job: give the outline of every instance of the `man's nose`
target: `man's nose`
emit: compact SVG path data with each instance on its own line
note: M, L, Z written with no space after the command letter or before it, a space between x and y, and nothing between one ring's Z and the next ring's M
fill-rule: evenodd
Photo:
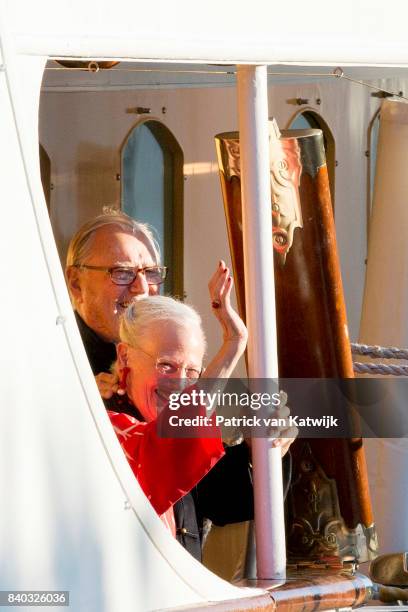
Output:
M146 280L145 274L142 270L138 270L136 274L134 281L129 285L129 291L136 295L149 295L149 286Z

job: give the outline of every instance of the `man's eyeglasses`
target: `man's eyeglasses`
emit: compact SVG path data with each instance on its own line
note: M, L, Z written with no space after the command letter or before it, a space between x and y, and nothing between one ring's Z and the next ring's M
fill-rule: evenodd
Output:
M94 270L108 272L113 284L126 286L131 284L135 281L137 274L142 273L146 280L147 284L152 285L159 285L165 281L167 274L167 267L155 266L150 266L141 268L135 267L119 267L121 266L109 267L97 266L82 264L77 264L74 267Z
M168 377L172 376L182 369L184 369L184 374L183 378L190 380L195 380L199 379L202 373L203 368L198 369L197 367L184 366L181 364L177 364L165 358L156 358L151 355L137 345L132 344L131 348L138 350L155 361L155 367L157 371L160 375L164 377Z

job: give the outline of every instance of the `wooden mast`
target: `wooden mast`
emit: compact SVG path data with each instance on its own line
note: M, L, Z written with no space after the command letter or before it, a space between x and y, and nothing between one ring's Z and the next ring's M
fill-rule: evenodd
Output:
M322 134L320 130L282 132L281 149L271 155L271 180L274 187L272 205L273 229L269 237L273 244L279 366L280 378L352 378L353 371L332 210ZM377 545L369 492L365 457L361 439L309 440L302 439L293 444L294 470L287 506L287 521L288 554L293 558L310 559L329 556L352 557L362 561L374 556ZM216 137L224 202L240 313L245 319L245 280L241 274L243 258L241 229L240 172L240 143L238 133L226 133Z

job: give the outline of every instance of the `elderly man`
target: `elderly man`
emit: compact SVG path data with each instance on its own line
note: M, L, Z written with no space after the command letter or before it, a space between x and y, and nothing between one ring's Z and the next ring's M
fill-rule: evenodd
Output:
M111 364L116 360L115 343L119 341L119 323L120 315L135 295L155 295L166 276L166 268L160 265L158 249L152 234L147 226L118 211L114 211L100 215L83 225L71 240L67 254L66 267L66 277L79 328L92 369L95 375L101 372L109 372Z
M66 276L80 331L91 366L95 376L108 371L116 358L115 343L119 342L119 320L123 311L136 295L157 295L159 286L165 279L167 269L160 265L159 253L152 234L146 225L137 222L119 211L100 215L82 226L72 239L69 246L66 265ZM201 534L203 519L207 518L219 526L253 519L253 494L250 467L249 449L244 443L226 449L226 454L203 480L191 492L176 503L174 507L178 541L197 559L201 560ZM108 409L124 413L142 420L143 418L130 403L115 396L105 402ZM227 268L221 261L220 266L210 282L210 292L216 287ZM288 450L291 440L286 438L275 442L282 445L282 455ZM222 326L221 309L214 311Z

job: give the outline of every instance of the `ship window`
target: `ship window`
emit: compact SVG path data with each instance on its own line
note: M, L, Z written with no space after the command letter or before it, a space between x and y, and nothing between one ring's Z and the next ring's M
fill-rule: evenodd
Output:
M42 185L47 206L48 211L50 214L51 183L51 161L49 156L47 152L41 143L39 145L39 150L40 172Z
M161 252L163 261L169 268L168 276L165 283L164 292L181 297L183 293L183 156L180 146L168 128L158 121L148 120L136 125L129 134L122 149L122 184L121 203L123 211L138 220L147 223L155 229Z
M335 168L336 164L335 155L335 141L332 133L328 125L320 115L314 111L306 110L296 115L296 117L289 123L289 129L308 129L312 128L317 129L321 129L323 132L324 145L326 154L326 159L328 171L330 190L332 205L334 211L335 193Z
M371 215L374 193L374 186L376 166L377 151L380 121L380 111L378 110L371 122L368 131L368 163L367 170L368 174L367 179L367 227L369 224L369 220Z

